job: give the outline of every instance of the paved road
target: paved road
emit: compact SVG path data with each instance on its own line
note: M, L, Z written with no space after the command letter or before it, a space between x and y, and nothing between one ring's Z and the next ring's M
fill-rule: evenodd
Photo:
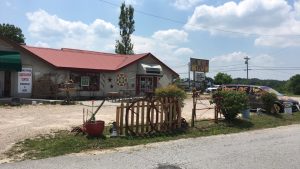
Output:
M5 164L0 165L0 169L86 169L90 168L105 169L123 169L132 168L136 169L171 168L177 169L182 168L192 168L197 169L201 168L208 169L212 168L221 169L254 169L300 169L300 125L290 126L242 133L238 134L222 135L210 137L190 139L185 139L162 143L157 143L145 146L141 146L116 150L111 152L104 153L71 155L41 160L25 161L17 163Z

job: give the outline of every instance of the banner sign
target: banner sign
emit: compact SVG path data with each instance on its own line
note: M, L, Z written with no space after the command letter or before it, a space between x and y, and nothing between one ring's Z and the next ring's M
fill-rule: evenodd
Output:
M32 89L32 68L22 68L22 71L20 72L18 72L18 93L31 93Z
M190 58L190 70L192 71L199 72L203 72L205 73L209 71L209 60L199 59L194 58Z

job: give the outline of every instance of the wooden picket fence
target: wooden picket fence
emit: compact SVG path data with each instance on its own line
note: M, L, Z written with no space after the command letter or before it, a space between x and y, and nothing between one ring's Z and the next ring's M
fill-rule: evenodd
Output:
M181 101L173 98L167 98L159 99L147 98L145 99L140 99L130 103L128 102L121 102L121 105L117 107L116 112L116 120L118 132L121 135L142 135L146 134L150 132L164 132L172 130L181 127Z

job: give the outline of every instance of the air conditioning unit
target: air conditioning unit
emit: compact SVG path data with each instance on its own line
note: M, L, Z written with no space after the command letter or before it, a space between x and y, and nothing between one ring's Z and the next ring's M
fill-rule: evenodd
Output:
M139 74L144 74L149 75L147 74L154 75L161 75L163 74L162 69L163 68L159 65L155 64L140 64L140 69Z

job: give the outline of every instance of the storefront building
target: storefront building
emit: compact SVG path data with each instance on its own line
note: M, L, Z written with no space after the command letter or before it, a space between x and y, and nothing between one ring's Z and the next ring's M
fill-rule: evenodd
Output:
M150 53L130 55L123 55L82 50L65 48L57 49L34 47L16 44L4 38L0 38L0 97L39 98L56 98L65 96L65 91L61 90L66 82L72 83L71 95L77 97L99 97L106 96L110 93L128 94L133 95L142 95L146 92L153 92L155 88L165 86L172 83L174 79L178 78L178 74L163 63Z

